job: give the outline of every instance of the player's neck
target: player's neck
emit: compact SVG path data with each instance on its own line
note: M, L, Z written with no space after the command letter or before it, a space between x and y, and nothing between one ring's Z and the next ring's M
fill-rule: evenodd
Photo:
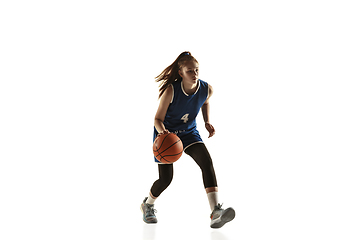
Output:
M193 84L191 83L187 83L183 81L183 85L184 91L187 93L185 94L191 95L195 93L199 83L199 81L197 81L197 82Z

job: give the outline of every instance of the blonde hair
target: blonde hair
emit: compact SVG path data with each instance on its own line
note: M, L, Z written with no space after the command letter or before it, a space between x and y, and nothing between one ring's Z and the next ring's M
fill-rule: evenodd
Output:
M160 82L159 91L159 99L165 91L167 87L173 83L178 80L182 80L182 78L179 74L179 70L183 69L182 68L187 62L194 61L197 63L199 62L192 56L190 52L186 51L186 52L181 53L173 63L166 68L155 78L156 82Z

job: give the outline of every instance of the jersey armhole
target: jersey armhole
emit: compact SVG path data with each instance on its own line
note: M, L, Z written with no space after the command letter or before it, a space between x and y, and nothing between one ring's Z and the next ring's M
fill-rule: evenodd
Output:
M207 94L206 101L210 96L210 88L208 84L207 86Z

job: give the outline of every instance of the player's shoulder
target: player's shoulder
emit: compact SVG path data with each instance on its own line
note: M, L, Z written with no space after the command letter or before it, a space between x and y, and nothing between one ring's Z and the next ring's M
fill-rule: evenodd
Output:
M203 80L199 79L200 85L202 85L210 88L211 86L209 83Z
M207 85L209 84L205 81L201 79L198 79L201 85Z
M210 97L212 95L213 91L213 87L207 82L203 80L199 79L199 80L201 84L202 85L206 87L207 87L208 91L208 97Z
M169 103L172 102L173 97L174 93L173 87L171 83L165 90L162 96L162 101L169 102Z
M209 84L208 85L208 89L209 95L210 97L213 93L213 87Z

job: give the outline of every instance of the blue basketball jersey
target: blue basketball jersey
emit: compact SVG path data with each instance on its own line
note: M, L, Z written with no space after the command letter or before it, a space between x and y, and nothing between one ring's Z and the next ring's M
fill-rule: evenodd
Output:
M166 128L171 132L178 132L191 131L196 129L196 117L199 113L200 109L208 97L208 91L209 93L208 85L206 82L199 79L198 82L198 87L195 93L191 95L186 94L184 90L182 81L177 81L172 84L173 88L173 98L169 106L164 120L164 124Z

